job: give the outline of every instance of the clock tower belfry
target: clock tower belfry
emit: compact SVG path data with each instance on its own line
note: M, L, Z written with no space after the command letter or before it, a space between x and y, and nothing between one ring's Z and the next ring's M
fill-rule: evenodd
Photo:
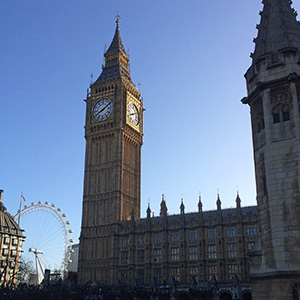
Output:
M112 42L104 55L105 63L98 79L90 87L86 100L86 116L85 133L86 145L82 220L80 240L78 275L80 281L85 282L89 280L105 280L112 284L115 279L115 267L117 256L114 235L122 221L130 219L133 214L138 218L140 217L141 171L141 149L143 137L143 102L139 89L132 83L129 67L129 58L122 44L119 27L119 16L117 16L116 29Z

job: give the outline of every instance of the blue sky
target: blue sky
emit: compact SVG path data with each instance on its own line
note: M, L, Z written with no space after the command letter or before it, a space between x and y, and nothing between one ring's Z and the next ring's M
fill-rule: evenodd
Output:
M142 150L142 217L149 202L158 216L162 190L164 190L170 214L178 213L182 194L187 212L195 211L200 190L205 211L215 209L218 188L223 208L234 207L237 187L244 205L255 205L255 185L249 112L249 108L239 102L246 94L246 84L243 76L251 62L249 55L254 49L253 39L257 34L256 25L260 19L258 13L262 8L261 0L242 0L180 1L176 0L154 1L37 1L0 1L1 66L0 70L1 98L0 139L0 188L4 189L4 203L11 214L16 214L22 190L27 204L40 201L54 203L66 213L74 231L73 237L76 241L80 233L85 143L84 137L85 105L83 101L90 83L90 73L96 78L100 75L105 43L108 47L114 34L116 12L120 11L120 27L123 44L130 54L132 80L140 86L146 110L144 114L144 144ZM299 2L292 6L299 11Z

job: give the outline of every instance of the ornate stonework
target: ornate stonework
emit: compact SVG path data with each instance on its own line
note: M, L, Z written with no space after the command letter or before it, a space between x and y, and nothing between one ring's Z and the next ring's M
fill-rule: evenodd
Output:
M300 271L300 220L298 216L300 211L299 171L300 148L299 144L300 134L299 104L300 94L300 69L299 65L300 53L300 26L296 19L296 13L291 7L291 0L263 0L264 8L261 14L261 22L259 26L258 36L255 40L255 50L252 56L253 61L245 76L247 81L248 97L242 100L244 104L249 104L251 111L251 116L257 190L258 217L260 230L260 236L251 255L251 280L253 292L253 299L299 299L300 295L295 287L299 281ZM257 128L258 118L264 118L264 127Z

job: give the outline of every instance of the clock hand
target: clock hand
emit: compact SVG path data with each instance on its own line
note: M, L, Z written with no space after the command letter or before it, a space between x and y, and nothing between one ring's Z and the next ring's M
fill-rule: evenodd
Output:
M99 112L100 113L106 109L110 104L109 102L105 107L104 105L104 109L103 107Z

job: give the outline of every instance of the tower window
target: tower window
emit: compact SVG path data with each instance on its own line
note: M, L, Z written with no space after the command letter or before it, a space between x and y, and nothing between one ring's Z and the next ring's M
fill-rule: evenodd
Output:
M179 248L177 247L173 248L171 248L171 260L174 261L179 261Z
M215 239L215 229L208 229L207 232L207 238L210 239Z
M144 236L142 235L138 237L138 243L139 245L143 245L144 243Z
M216 247L216 245L208 245L208 257L209 259L213 259L217 258Z
M227 228L226 231L226 236L229 238L235 237L235 228L233 227L231 228Z
M155 234L154 237L154 243L161 243L161 234Z
M247 243L247 246L248 250L251 250L254 245L254 241L251 241Z
M228 243L227 246L227 257L229 258L233 258L237 256L236 248L236 244L234 243Z
M210 265L208 266L208 270L209 280L210 280L215 276L217 280L217 265Z
M189 269L189 274L192 276L197 276L198 274L198 267L194 266L191 266Z
M172 232L171 235L171 241L174 242L179 240L179 236L178 232Z
M122 244L122 246L126 247L127 245L128 247L129 241L128 237L123 237Z
M197 238L197 231L190 231L189 234L189 240L196 240Z
M171 271L172 278L173 276L175 280L178 281L179 281L180 277L179 279L180 269L178 268L172 268Z
M273 116L273 122L274 124L279 123L280 123L280 117L279 113L274 113Z
M290 120L290 116L289 111L285 111L282 113L283 119L283 121L289 121Z
M229 279L232 279L235 273L236 274L238 273L238 269L236 264L230 264L229 263L228 268Z
M121 256L122 260L122 264L127 264L128 262L128 251L122 251Z
M161 249L154 249L154 262L161 262L162 258L162 254Z
M256 234L256 230L255 225L250 225L252 226L247 226L246 228L246 232L247 236L255 236Z
M193 246L189 247L189 259L192 260L197 260L197 246Z

